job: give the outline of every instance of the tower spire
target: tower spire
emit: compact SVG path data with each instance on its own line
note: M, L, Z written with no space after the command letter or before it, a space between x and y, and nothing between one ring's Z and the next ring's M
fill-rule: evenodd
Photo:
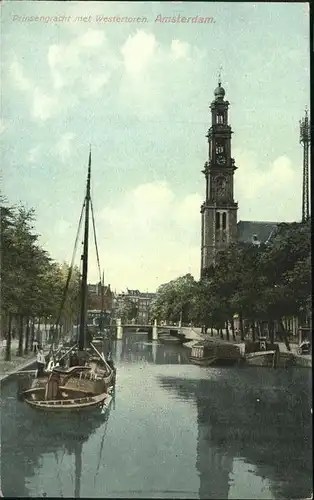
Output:
M303 174L302 197L302 221L306 221L309 217L309 155L310 133L310 123L308 115L308 110L306 105L305 110L305 114L304 118L300 122L300 143L303 147Z
M234 173L236 169L235 162L231 155L231 139L232 131L228 121L228 114L229 102L224 99L225 91L221 84L221 66L220 68L218 86L214 92L215 98L210 105L211 115L211 126L206 136L209 144L208 151L208 159L205 164L204 172L206 183L206 191L205 200L201 207L202 220L201 237L201 276L205 276L209 269L215 265L218 253L226 249L229 244L237 240L237 215L238 205L234 198Z
M220 87L222 82L221 81L221 74L223 67L222 69L222 65L220 65L218 75L218 86Z

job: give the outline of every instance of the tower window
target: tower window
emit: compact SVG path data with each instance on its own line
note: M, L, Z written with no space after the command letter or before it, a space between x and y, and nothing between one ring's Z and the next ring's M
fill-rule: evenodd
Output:
M226 228L226 217L227 215L225 211L222 215L222 227L224 231Z
M216 123L219 124L223 124L224 122L224 118L222 113L217 113L217 118Z
M219 177L215 179L215 195L218 199L225 198L226 196L226 189L227 187L225 178L221 176L219 176Z
M218 211L216 214L216 229L220 229L220 214Z
M222 154L224 151L224 145L220 143L217 143L216 146L216 154Z

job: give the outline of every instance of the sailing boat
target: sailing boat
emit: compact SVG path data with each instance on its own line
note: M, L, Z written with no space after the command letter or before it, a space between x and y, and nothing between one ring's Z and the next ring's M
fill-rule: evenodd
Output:
M115 367L107 362L104 356L93 343L91 335L88 340L87 319L87 287L88 265L89 221L90 207L93 215L91 199L91 150L89 156L86 192L83 207L85 211L84 238L83 245L80 314L79 333L78 344L73 346L63 355L59 359L59 366L52 366L50 374L34 381L33 385L30 389L23 391L22 397L26 403L37 409L58 411L88 409L102 406L110 402L113 385L115 381ZM60 366L62 360L64 365L65 359L70 367L64 368ZM94 218L93 217L94 234L96 242ZM96 243L97 259L99 254Z
M99 332L93 336L93 345L99 350L103 350L104 348L104 342L105 338L104 333L104 319L105 313L104 292L105 288L104 281L104 273L103 271L102 278L102 279L100 283L101 289L101 314L99 318Z

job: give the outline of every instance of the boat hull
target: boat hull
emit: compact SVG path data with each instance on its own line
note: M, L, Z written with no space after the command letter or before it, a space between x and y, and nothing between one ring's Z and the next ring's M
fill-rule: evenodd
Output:
M72 377L65 382L64 386L68 389L92 393L95 395L101 394L107 391L110 387L114 385L115 381L115 370L107 377L94 380L88 378ZM47 376L32 380L31 387L29 388L41 388L45 387L48 381L49 376Z
M296 365L296 358L294 354L290 352L280 352L275 350L273 351L259 351L245 355L246 364L253 366L262 366L272 368L288 368Z
M206 366L210 366L215 363L216 359L215 357L211 358L204 358L190 357L190 362L193 364L206 367Z
M261 351L253 353L248 354L245 356L246 362L246 364L254 366L274 367L275 366L276 358L276 351L270 351L260 352Z
M107 392L115 386L116 376L116 369L112 368L108 376L104 376L105 371L100 368L96 370L93 374L90 367L85 367L77 366L64 371L61 375L60 381L60 385L71 391L77 391L94 395L99 395ZM35 378L29 376L20 380L17 394L17 398L23 401L25 392L31 389L45 389L51 373L46 373L43 377Z
M24 400L31 408L43 411L55 412L76 411L74 412L93 410L108 406L112 398L110 394L106 393L96 395L92 395L78 391L69 390L67 387L60 387L62 398L51 400L44 400L45 388L40 388L30 389L24 392Z
M293 353L289 352L280 352L277 362L277 367L282 368L287 368L291 367L296 366L296 357Z
M176 337L167 336L163 337L159 337L158 341L164 344L166 344L177 345L182 344L182 341L178 338Z
M191 356L190 358L190 362L197 365L202 366L210 366L217 367L228 366L232 366L237 364L241 364L243 362L243 358L219 358L215 357L217 356L200 358Z
M242 357L239 348L236 346L231 344L214 342L199 342L192 347L190 359L191 362L200 366L230 366L236 364L242 363Z

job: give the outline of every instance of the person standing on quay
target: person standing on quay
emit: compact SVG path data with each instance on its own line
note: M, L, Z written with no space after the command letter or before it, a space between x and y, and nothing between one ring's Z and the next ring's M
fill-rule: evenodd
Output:
M39 377L43 376L45 365L46 362L44 354L42 348L40 348L37 355L37 377Z
M38 341L36 337L33 342L33 352L36 353L37 353L38 349Z

